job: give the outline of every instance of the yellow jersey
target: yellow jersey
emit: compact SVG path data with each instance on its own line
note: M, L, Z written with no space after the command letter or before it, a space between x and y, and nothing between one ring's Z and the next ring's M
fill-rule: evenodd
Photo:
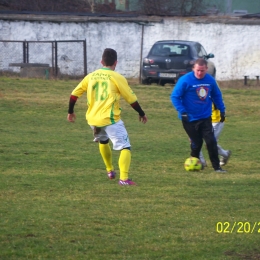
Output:
M215 106L213 102L212 105L212 113L211 117L212 119L212 123L216 123L220 122L221 118L220 114L220 110L218 110ZM226 121L228 119L225 119L225 123Z
M72 92L71 95L79 97L85 92L87 96L87 104L88 108L86 114L86 119L90 125L101 127L113 124L117 122L121 119L120 97L122 96L127 103L131 104L137 101L137 97L133 91L129 86L125 77L120 74L119 73L107 68L102 68L88 74L78 85Z

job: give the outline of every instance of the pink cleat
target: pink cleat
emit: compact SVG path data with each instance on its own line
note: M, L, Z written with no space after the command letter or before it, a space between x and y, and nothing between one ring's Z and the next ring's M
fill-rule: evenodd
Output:
M111 179L115 179L116 175L116 172L115 171L111 171L107 173L108 178Z
M119 180L118 184L122 186L129 185L136 185L136 183L129 179L128 179L124 181L123 180Z

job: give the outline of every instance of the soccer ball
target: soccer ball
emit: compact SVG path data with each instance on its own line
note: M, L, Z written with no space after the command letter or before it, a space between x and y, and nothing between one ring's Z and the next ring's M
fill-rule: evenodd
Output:
M188 171L198 171L202 169L202 165L199 159L195 157L190 157L186 159L184 165L185 170Z

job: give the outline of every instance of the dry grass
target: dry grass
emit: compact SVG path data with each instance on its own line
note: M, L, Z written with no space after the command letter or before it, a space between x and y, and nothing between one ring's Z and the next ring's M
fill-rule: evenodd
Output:
M222 89L255 89L259 89L260 91L260 84L258 80L254 79L247 79L246 83L245 80L236 80L222 81L218 81L219 87Z
M77 123L71 124L66 121L69 96L77 81L40 80L0 77L0 109L1 115L0 134L0 219L0 259L82 259L101 260L105 259L122 260L180 260L212 260L257 259L259 253L260 233L259 206L260 165L259 138L260 126L258 109L260 98L258 89L231 88L223 87L223 94L227 108L228 120L220 140L224 148L231 149L233 153L227 166L228 174L216 174L209 165L204 171L191 173L184 170L183 162L189 155L189 142L169 98L173 86L132 86L149 120L145 126L139 123L137 114L129 105L122 101L123 119L129 133L132 146L132 163L129 176L139 184L135 187L120 187L116 181L108 180L99 153L97 144L92 141L92 133L85 121L86 100L82 97L78 101L75 109L77 116ZM250 233L237 233L237 226L234 233L216 232L216 222L228 222L232 224L236 221L258 223L257 229ZM113 151L114 163L117 171L118 152Z

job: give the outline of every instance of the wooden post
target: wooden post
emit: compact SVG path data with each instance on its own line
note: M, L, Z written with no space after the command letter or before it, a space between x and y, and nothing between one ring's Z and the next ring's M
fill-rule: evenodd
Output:
M249 76L244 76L244 85L247 85L247 77Z

